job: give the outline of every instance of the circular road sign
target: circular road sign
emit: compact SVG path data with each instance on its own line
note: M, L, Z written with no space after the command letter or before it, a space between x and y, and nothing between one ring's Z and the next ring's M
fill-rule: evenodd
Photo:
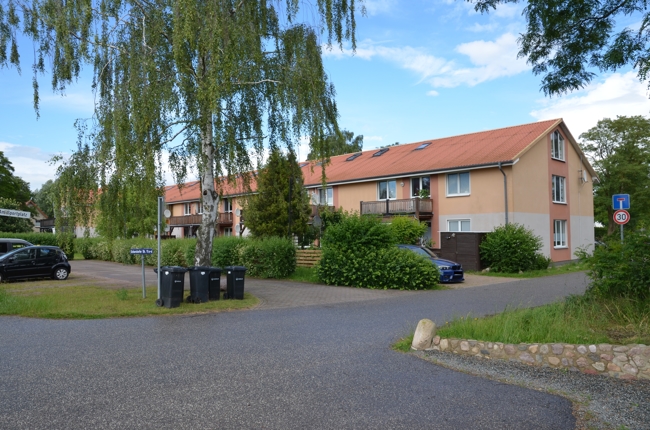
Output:
M614 222L620 225L626 224L630 219L630 214L625 210L618 210L614 212L613 218Z

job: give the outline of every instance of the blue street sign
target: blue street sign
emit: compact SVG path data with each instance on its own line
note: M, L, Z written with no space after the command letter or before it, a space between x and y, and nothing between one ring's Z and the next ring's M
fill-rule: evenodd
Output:
M151 248L136 248L130 250L130 254L153 254L153 249Z
M628 210L626 209L630 209L630 198L629 194L616 194L611 197L613 198L612 199L613 209L618 210L623 209Z

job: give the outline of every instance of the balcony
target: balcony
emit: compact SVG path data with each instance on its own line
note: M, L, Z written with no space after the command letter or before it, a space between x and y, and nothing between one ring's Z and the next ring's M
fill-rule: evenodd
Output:
M334 206L324 205L313 205L312 203L311 208L311 215L310 215L312 218L317 214L323 213L325 211L334 211Z
M186 226L201 225L202 215L198 214L194 215L174 216L170 217L169 225L172 227L179 226ZM233 215L230 211L226 213L217 213L217 224L224 226L232 226L233 222Z
M432 218L433 214L433 203L432 199L426 199L414 198L412 199L404 199L388 200L364 202L360 202L360 213L363 215L380 215L386 217L405 215L413 215L419 220Z
M55 227L55 219L50 218L46 219L40 220L40 228L51 228Z

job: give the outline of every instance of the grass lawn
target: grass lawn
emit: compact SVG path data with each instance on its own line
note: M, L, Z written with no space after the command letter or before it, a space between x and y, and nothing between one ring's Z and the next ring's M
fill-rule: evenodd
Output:
M0 285L0 315L12 315L28 317L58 319L96 319L118 317L133 317L167 315L205 313L250 308L258 303L258 299L246 292L243 300L219 300L201 304L181 303L179 308L156 307L157 287L147 287L147 299L142 299L142 289L108 289L90 285L86 286L53 287L36 286L29 282L22 283L10 283Z
M485 276L500 277L523 278L533 278L556 275L584 271L588 269L587 264L583 262L574 262L555 267L550 267L544 270L537 270L520 273L487 272L470 271L466 272L468 274Z
M300 282L315 283L320 283L317 276L316 270L315 268L297 267L295 271L291 276L286 279Z

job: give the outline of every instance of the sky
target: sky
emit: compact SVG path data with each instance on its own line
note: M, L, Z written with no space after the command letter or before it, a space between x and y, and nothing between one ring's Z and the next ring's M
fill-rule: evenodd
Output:
M471 4L458 0L365 0L367 15L357 17L357 50L353 53L348 46L323 50L325 69L336 88L340 127L364 136L364 150L398 142L407 143L516 125L562 117L575 138L597 124L597 120L624 115L648 115L650 108L647 85L639 81L635 72L629 68L610 73L600 73L585 89L560 97L547 98L540 90L541 76L534 75L525 59L517 58L517 39L525 28L521 5L506 4L487 15L476 13ZM84 70L79 81L67 89L65 96L50 91L50 75L40 76L41 106L39 120L33 110L31 62L34 54L30 44L22 44L22 74L14 68L0 68L0 148L14 165L15 175L22 177L35 190L49 179L55 179L56 166L48 161L55 155L68 156L76 148L77 134L74 124L77 119L91 119L93 112L94 96L91 90L91 69ZM299 157L304 160L309 152L306 144L299 147ZM628 22L617 22L619 26L635 26L634 17Z

